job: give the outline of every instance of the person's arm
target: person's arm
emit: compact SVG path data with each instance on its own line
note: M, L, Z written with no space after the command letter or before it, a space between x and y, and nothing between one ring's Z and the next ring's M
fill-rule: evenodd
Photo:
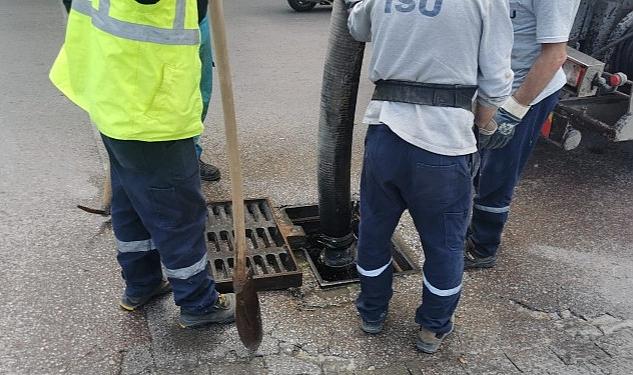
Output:
M514 136L516 127L523 119L530 109L531 104L543 91L552 80L566 59L566 46L579 4L581 0L561 0L557 1L545 0L533 0L533 7L537 22L536 41L542 45L542 50L528 73L527 79L517 91L504 104L499 110L492 121L498 125L498 130L494 133L483 147L492 149L505 147Z
M508 1L490 1L482 20L482 34L480 45L478 63L478 95L475 113L475 124L486 133L495 132L496 126L490 128L491 121L497 110L510 96L514 74L511 68L511 57L513 42L513 30Z
M348 28L352 37L359 42L371 42L372 38L371 27L371 5L374 0L346 0L346 4L349 8Z
M481 134L486 135L492 135L497 129L497 125L492 120L496 113L498 108L494 106L489 106L485 105L478 101L476 104L475 113L475 118L474 122L477 126Z
M207 114L212 93L213 83L213 54L210 31L210 21L209 17L205 17L200 23L201 43L199 51L199 55L201 62L201 73L200 88L203 102L202 121L204 121Z
M542 44L542 49L539 56L530 70L522 86L515 92L514 97L520 104L528 106L539 96L548 85L565 62L567 58L567 45L565 41L564 43L556 43Z
M566 47L579 5L580 0L563 0L559 1L543 0L534 0L534 10L537 21L537 40L542 46L541 52L529 72L522 86L515 92L514 97L520 104L528 106L538 97L552 80L566 60L568 51Z

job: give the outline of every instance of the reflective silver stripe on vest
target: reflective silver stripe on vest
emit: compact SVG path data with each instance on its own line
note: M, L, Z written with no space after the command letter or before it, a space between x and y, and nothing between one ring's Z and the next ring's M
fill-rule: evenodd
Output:
M510 210L510 206L502 207L501 208L491 207L475 204L474 207L475 209L486 212L499 214L504 213L508 213Z
M109 15L110 5L110 0L98 0L99 1L99 7L98 12L101 13L102 13L107 16ZM93 1L97 1L97 0L93 0Z
M176 5L176 16L174 20L173 29L176 30L184 30L185 28L185 15L186 11L185 10L186 0L177 0Z
M117 245L119 253L127 253L146 252L156 249L151 239L148 240L134 241L128 242L117 240Z
M430 283L426 278L424 274L423 276L423 282L424 284L430 292L438 296L443 297L447 297L452 296L457 294L461 291L462 287L462 284L456 287L451 289L443 290L436 288L432 285Z
M391 259L388 264L378 269L374 270L365 270L361 267L359 265L355 266L357 267L357 272L363 276L370 277L376 277L382 274L387 268L391 266L393 259Z
M72 4L72 8L80 13L91 17L94 27L112 35L126 39L159 44L172 45L195 45L199 44L199 29L185 29L184 26L186 10L186 0L177 0L176 9L176 13L174 21L174 29L167 29L144 25L136 24L115 19L109 16L110 0L101 0L98 11L92 7L90 0L73 0Z
M168 278L172 278L184 280L189 278L205 270L208 262L207 255L206 253L202 258L202 259L191 266L183 268L175 269L170 269L165 266L165 273Z
M78 12L87 16L91 16L94 9L93 9L90 1L88 0L73 0L71 4L73 10L74 10Z

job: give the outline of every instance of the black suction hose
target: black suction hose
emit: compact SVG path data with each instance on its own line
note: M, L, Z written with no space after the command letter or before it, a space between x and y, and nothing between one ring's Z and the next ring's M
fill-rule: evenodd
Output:
M343 0L334 0L329 35L329 42L325 64L322 88L319 130L319 156L318 160L319 204L320 219L323 236L321 241L324 246L324 263L330 266L342 266L350 264L353 260L351 252L354 242L351 225L352 214L350 184L351 155L353 130L360 75L364 53L364 44L353 39L349 33L347 26L348 14Z
M619 45L612 59L612 66L610 70L614 72L621 72L626 74L630 78L628 79L633 79L633 27L628 35L632 36L627 39L622 41Z
M620 45L632 39L633 39L633 31L631 31L626 34L620 38L604 46L599 49L593 54L598 55L599 55L610 49Z

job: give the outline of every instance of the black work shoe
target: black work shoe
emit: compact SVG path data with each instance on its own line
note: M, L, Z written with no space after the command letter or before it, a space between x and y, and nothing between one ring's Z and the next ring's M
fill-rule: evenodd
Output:
M381 333L383 331L385 320L380 320L375 322L365 321L367 320L361 318L361 328L365 333L373 335Z
M416 348L420 351L424 353L431 354L436 353L439 349L441 344L445 338L453 332L454 326L452 324L449 332L441 334L436 333L428 330L423 327L420 327L420 331L418 333L416 343Z
M483 257L478 254L472 241L469 239L467 242L466 247L464 251L464 270L475 269L480 269L491 268L495 266L497 258L496 255L485 257Z
M171 292L172 288L168 281L162 280L158 287L146 296L141 297L137 298L133 298L128 296L124 293L119 303L120 307L125 310L129 311L133 311L141 307L150 301L154 298L165 294Z
M379 316L379 320L371 321L367 320L361 316L361 328L365 333L374 335L382 332L387 317L388 311L383 311Z
M185 312L181 312L179 324L183 328L192 328L210 324L220 324L231 323L235 321L235 314L236 298L234 293L229 293L225 294L220 294L216 302L207 314L199 315L190 314Z
M210 164L206 163L199 159L199 166L200 176L201 180L205 181L214 182L221 180L221 174L218 168Z

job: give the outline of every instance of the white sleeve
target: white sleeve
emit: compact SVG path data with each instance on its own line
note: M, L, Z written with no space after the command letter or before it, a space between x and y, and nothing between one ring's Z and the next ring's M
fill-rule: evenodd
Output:
M371 27L371 4L374 0L362 0L351 9L348 19L348 28L351 35L354 39L360 42L371 42L372 38Z
M488 2L486 11L482 21L482 34L479 51L478 86L478 101L482 104L487 106L500 107L511 94L514 74L511 68L511 57L514 38L513 33L513 28L510 16L509 4L507 0L496 0Z
M555 43L562 43L567 42L580 4L580 0L534 0L534 12L536 16L537 24L537 42L542 44Z

